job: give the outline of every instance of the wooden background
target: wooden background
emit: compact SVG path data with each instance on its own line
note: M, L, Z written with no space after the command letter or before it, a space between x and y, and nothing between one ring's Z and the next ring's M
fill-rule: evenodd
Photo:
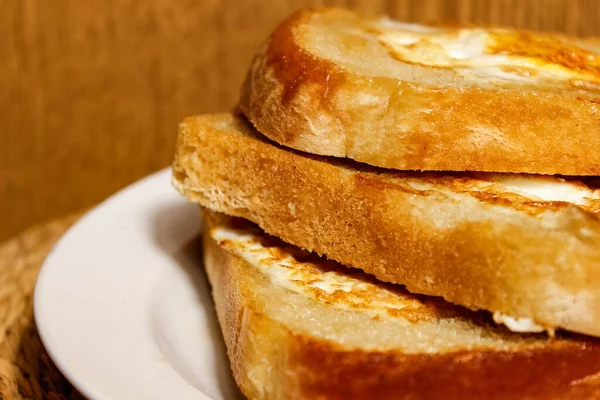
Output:
M413 21L434 20L478 22L567 32L582 35L600 35L600 0L428 0L267 1L167 0L138 1L128 0L0 0L0 220L0 241L36 222L93 205L125 185L169 164L171 159L177 123L184 115L228 109L234 104L244 72L255 49L277 22L293 10L307 5L336 5L354 8L370 13L386 13L399 19Z

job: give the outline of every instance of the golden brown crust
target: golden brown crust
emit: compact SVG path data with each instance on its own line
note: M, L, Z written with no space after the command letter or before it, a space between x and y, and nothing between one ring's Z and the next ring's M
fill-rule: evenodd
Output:
M279 143L308 153L347 157L376 166L404 170L483 171L576 175L600 175L600 142L598 138L600 92L598 82L575 79L532 84L526 83L507 84L493 79L481 84L470 84L456 77L455 70L414 65L406 73L406 78L379 75L333 60L312 47L310 35L333 36L339 52L351 53L363 63L388 64L392 56L379 49L377 40L357 34L351 30L371 29L378 24L346 11L327 9L315 11L299 11L281 24L273 33L253 61L242 89L240 105L244 113L260 132ZM594 74L600 69L597 59L592 66L582 62L588 58L576 54L594 55L595 42L590 40L589 51L581 48L581 40L565 37L542 36L534 44L549 47L533 55L542 61L549 60L578 72ZM494 51L501 55L508 45L513 55L523 53L523 37L538 37L528 32L520 32L515 43L498 45ZM572 50L555 48L558 40L571 44ZM402 60L402 68L411 64ZM369 101L356 101L360 97Z
M443 399L521 399L525 398L558 399L597 398L600 394L597 382L585 388L579 387L588 379L594 380L600 365L598 360L599 350L597 344L576 342L555 346L550 340L545 347L515 351L489 350L455 352L446 354L431 354L407 355L397 352L377 353L358 350L344 351L329 343L309 338L298 338L295 344L291 358L293 362L301 365L299 379L303 398L352 399L376 398L381 399L413 398L424 399L436 399L443 395Z
M205 265L213 290L213 295L235 378L243 393L251 399L363 399L367 398L388 399L408 398L429 399L439 398L452 399L559 399L600 398L600 384L597 377L600 370L600 348L595 340L542 338L515 346L507 343L521 340L516 333L506 338L506 345L440 352L408 354L399 349L383 350L370 350L364 347L354 348L310 333L314 311L307 309L297 309L298 316L306 315L304 332L298 332L274 315L265 310L265 304L272 300L262 295L278 289L264 279L255 267L237 255L220 246L208 233L209 225L205 227L204 243ZM419 330L419 322L412 329Z
M528 204L528 200L501 191L496 187L482 187L474 180L443 176L386 172L351 163L340 164L318 157L293 152L268 143L251 130L245 122L230 115L190 117L181 124L173 170L175 187L189 199L217 211L251 220L269 233L295 245L372 274L381 280L403 284L412 292L445 297L448 301L475 309L484 309L515 317L527 317L546 327L558 327L593 335L600 335L600 276L596 271L600 261L600 222L597 215L568 203L548 203ZM481 192L488 192L488 201L481 201ZM470 181L473 191L466 190Z

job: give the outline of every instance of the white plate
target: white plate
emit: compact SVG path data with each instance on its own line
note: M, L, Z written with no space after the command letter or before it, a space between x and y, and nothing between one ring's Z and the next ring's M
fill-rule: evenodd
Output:
M200 221L198 208L182 199L170 186L170 170L164 170L137 183L107 200L74 225L58 242L44 264L35 287L35 318L43 343L60 370L82 394L91 399L237 399L240 395L233 381L208 286L201 263L201 249L198 237Z

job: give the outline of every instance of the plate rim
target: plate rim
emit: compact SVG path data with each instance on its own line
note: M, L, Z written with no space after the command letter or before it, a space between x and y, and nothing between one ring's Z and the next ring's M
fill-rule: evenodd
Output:
M121 189L96 205L79 218L76 222L69 227L52 246L43 263L36 278L33 294L33 310L34 322L41 342L52 361L60 372L73 386L79 392L87 398L100 400L114 397L108 396L74 372L75 368L69 364L68 357L61 357L59 344L53 342L52 338L51 329L44 317L45 309L43 297L45 293L44 287L48 274L52 272L53 265L57 256L73 234L91 219L113 203L117 202L123 195L152 180L158 181L167 175L164 179L171 178L171 168L167 167L146 176ZM198 390L195 397L201 400L213 400L208 394ZM170 367L178 374L175 367Z

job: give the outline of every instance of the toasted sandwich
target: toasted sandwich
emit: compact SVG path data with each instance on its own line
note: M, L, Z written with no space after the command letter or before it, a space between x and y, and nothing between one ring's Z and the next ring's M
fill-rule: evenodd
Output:
M188 117L180 124L173 167L173 185L183 196L205 208L205 262L234 375L244 394L253 399L466 398L600 398L600 354L596 337L600 337L600 124L600 40L488 27L402 24L385 18L366 18L345 10L321 9L298 11L276 28L254 58L242 88L238 109L232 113Z
M473 26L456 27L428 26L395 22L387 18L364 18L345 9L301 10L283 22L272 34L256 56L243 87L240 106L248 118L260 132L280 144L309 153L350 158L376 166L402 170L473 171L579 175L600 175L600 48L598 40L584 40L561 35Z
M600 347L597 340L564 333L550 341L544 334L516 334L494 324L486 314L476 313L435 298L414 295L397 285L385 284L364 273L318 257L266 234L253 223L204 210L204 251L205 263L234 376L243 393L250 399L500 399L590 399L599 397Z

